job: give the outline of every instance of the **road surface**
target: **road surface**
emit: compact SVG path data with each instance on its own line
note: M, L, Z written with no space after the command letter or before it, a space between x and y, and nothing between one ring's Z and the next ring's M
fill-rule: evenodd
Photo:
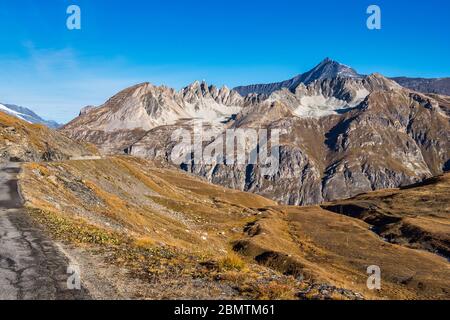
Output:
M17 175L20 171L20 165L16 163L0 164L0 300L47 300L90 299L89 293L82 286L80 290L69 290L67 283L70 274L67 273L69 264L69 260L64 254L42 231L31 219L22 207L22 203L17 184Z

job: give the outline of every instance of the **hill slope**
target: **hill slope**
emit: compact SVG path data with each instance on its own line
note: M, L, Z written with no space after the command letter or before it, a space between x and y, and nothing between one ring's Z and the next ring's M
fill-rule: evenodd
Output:
M39 124L31 124L25 121L0 111L0 159L6 160L25 161L58 160L67 159L71 157L88 156L97 154L96 148L88 143L76 142L66 137L58 132Z
M322 208L360 219L373 226L373 230L381 236L391 242L425 250L439 254L450 260L450 205L448 197L450 193L450 173L445 175L432 178L420 183L400 189L381 190L357 196L353 198L322 205Z
M20 179L20 186L30 212L50 230L54 236L67 242L82 244L89 251L105 247L97 253L111 265L118 265L130 270L124 283L140 278L140 296L154 298L162 297L179 298L206 297L225 298L324 298L347 299L370 298L407 299L447 299L450 291L450 271L447 260L433 253L404 246L401 240L397 244L389 243L371 230L371 225L359 219L331 212L320 207L306 207L280 206L274 202L256 195L223 188L177 170L160 169L153 162L131 157L114 157L102 160L33 164L25 164ZM371 265L379 265L382 271L382 290L372 292L366 288L367 267ZM415 203L408 192L424 193L419 189L394 190L398 195L391 204L401 215L401 208L411 208ZM448 207L448 195L449 180L447 176L436 185L431 184L427 193L432 196L434 188L445 188L434 194L436 206ZM438 218L448 225L448 209L444 209ZM95 269L104 270L108 269L103 260Z

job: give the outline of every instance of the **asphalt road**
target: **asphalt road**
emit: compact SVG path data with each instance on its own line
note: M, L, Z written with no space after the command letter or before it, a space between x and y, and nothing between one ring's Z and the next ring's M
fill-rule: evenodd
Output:
M59 300L90 299L89 293L81 285L81 289L69 290L67 283L71 274L68 274L69 259L65 255L44 233L31 219L22 207L22 203L17 184L17 175L20 171L20 166L16 163L0 164L0 300Z

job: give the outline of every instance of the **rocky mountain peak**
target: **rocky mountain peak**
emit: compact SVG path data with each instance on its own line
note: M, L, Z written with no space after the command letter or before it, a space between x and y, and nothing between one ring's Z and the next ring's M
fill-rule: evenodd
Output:
M274 92L283 89L287 89L295 93L296 88L302 84L307 85L320 80L340 78L351 79L359 79L364 78L353 69L350 67L328 58L325 59L309 71L298 75L291 79L284 81L275 83L263 84L259 84L247 86L242 86L233 88L243 96L246 96L253 93L269 95Z
M219 89L213 85L209 85L204 81L196 81L181 90L179 94L183 100L189 103L196 103L200 100L209 99L213 100L218 103L225 105L239 105L242 103L243 99L236 91L232 90L225 86L223 86Z
M121 112L125 109L133 109L133 110L139 107L143 101L148 101L149 99L158 100L171 100L175 98L175 90L166 86L157 86L152 84L148 82L144 82L130 87L123 90L118 93L112 97L104 104L100 108L96 108L96 110L103 109L108 109L112 112Z
M94 143L106 152L119 153L126 149L131 155L166 162L173 149L172 132L182 126L190 128L193 120L201 120L219 134L229 129L261 128L280 129L279 168L276 179L264 176L261 165L243 166L223 164L216 166L186 162L182 168L211 182L265 195L285 204L306 205L343 198L349 198L361 193L382 188L395 188L417 182L427 177L440 174L449 168L449 123L450 97L420 94L402 87L393 81L377 73L362 77L353 69L328 58L303 75L281 83L251 86L244 90L251 92L244 97L234 90L219 88L197 81L179 91L165 87L156 87L149 84L141 84L122 91L105 104L79 117L63 128L69 137Z
M90 105L83 107L80 111L79 116L81 116L87 114L92 111L96 109L98 107L91 105Z
M204 81L201 82L197 80L192 83L181 90L180 93L181 97L192 103L194 101L203 98L210 98L214 92L218 91L217 90L214 86L208 86L208 84Z
M181 92L183 94L188 93L188 92L196 94L203 95L203 96L210 92L210 91L215 89L215 87L211 85L210 87L205 80L201 81L196 80L190 84L182 89Z
M340 63L329 58L325 58L324 60L311 70L305 73L298 76L302 83L308 84L316 80L336 78L336 77L349 78L361 78L362 76L356 72L353 68Z

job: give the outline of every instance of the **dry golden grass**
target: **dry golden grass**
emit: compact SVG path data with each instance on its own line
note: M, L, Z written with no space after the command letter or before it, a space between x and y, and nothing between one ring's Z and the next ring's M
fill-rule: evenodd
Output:
M362 293L368 298L425 299L447 299L450 286L450 273L447 260L434 254L388 243L371 231L368 225L362 221L333 213L317 207L283 207L289 215L273 212L256 222L260 231L255 235L250 235L240 241L237 246L241 253L254 258L265 265L285 273L296 275L302 274L305 279L328 283ZM366 270L369 265L379 265L382 270L382 290L378 292L368 290L366 286L367 275Z
M450 257L450 203L449 199L450 189L450 173L431 179L417 185L400 189L381 190L357 196L351 199L335 201L321 206L324 208L338 213L355 217L377 227L379 235L393 242L411 247L438 253L446 257Z
M116 226L115 230L129 232L137 237L149 237L157 244L161 243L220 256L235 235L230 229L241 228L256 212L254 207L267 204L274 205L274 202L253 194L248 194L211 185L201 180L175 170L161 169L155 168L152 162L130 157L115 157L103 160L87 161L70 161L58 163L35 164L31 163L24 166L20 181L25 197L30 205L48 210L60 211L65 215L83 216L108 229L112 226ZM245 196L252 207L245 206L238 201Z
M219 269L223 271L239 271L243 270L246 266L246 264L236 253L232 252L231 252L226 255L226 256L219 260Z
M139 247L150 248L155 247L155 243L153 239L149 237L140 237L135 240L135 245Z
M15 153L23 154L34 153L36 157L41 156L49 149L67 158L76 155L95 155L99 154L97 148L91 144L87 143L82 143L74 141L66 137L62 134L43 125L37 124L32 124L2 112L0 112L0 149L4 148L7 151L13 149ZM7 142L13 143L13 146L8 146ZM14 130L8 130L12 128Z
M79 218L74 219L65 217L53 212L38 209L29 207L28 211L32 217L42 225L55 237L61 240L73 243L84 244L113 245L118 245L124 242L126 238L122 235L112 232L106 230L93 225Z
M272 281L267 285L261 288L260 289L261 294L258 298L262 300L290 300L294 298L296 293L291 286L287 284L283 284L275 281Z
M131 269L139 278L172 277L174 273L183 279L199 277L227 284L235 289L237 296L262 299L293 299L301 286L326 283L336 287L328 295L336 300L349 297L336 289L341 288L363 293L367 298L439 299L448 297L450 276L447 261L437 255L385 242L373 232L365 222L316 207L299 207L279 206L272 201L256 195L218 187L179 171L158 168L151 162L130 157L114 157L101 160L38 164L25 164L20 179L20 186L30 208L50 213L52 218L43 213L43 222L59 234L77 242L73 230L82 235L83 243L91 242L96 245L115 246L109 239L116 235L124 238L115 253L112 262ZM377 193L384 199L383 210L390 208L398 214L412 200L426 197L429 201L439 203L442 208L448 207L448 198L445 194L448 183L447 177L439 186L439 192L433 193L423 189L389 190ZM366 268L373 264L381 266L383 275L383 290L376 292L368 290ZM424 229L439 228L428 213L419 217L407 217ZM443 225L448 224L444 210L436 212ZM312 299L322 296L317 290L310 293ZM375 194L368 194L360 201L376 198ZM421 212L428 212L427 205L419 205ZM229 252L230 243L239 254Z

